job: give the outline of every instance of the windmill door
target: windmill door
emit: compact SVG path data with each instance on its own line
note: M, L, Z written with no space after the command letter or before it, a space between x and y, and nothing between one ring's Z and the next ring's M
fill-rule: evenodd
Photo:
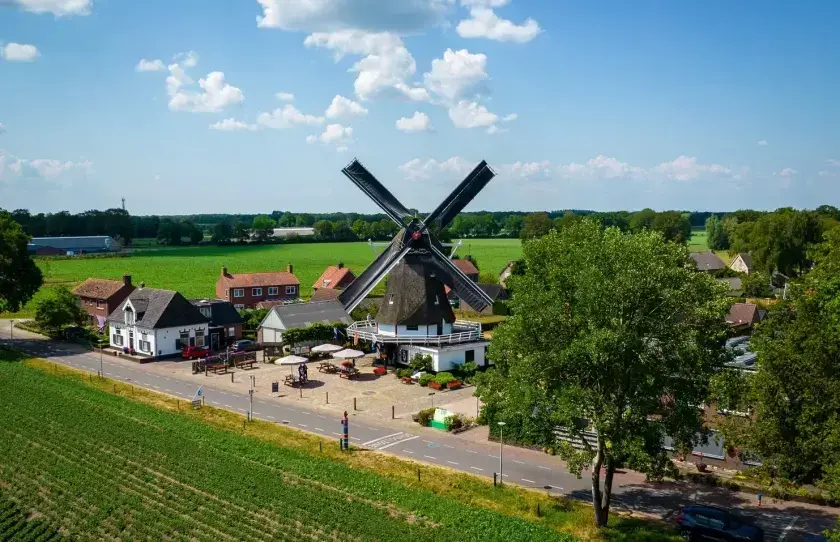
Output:
M437 326L437 335L442 335L443 333L443 327L442 323L438 323Z

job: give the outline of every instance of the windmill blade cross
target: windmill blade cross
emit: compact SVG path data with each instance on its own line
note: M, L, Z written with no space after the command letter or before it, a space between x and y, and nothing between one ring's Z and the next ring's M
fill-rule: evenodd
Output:
M435 229L439 231L449 225L454 219L486 185L496 174L483 159L473 170L428 217L423 221L427 228L435 224Z
M427 262L435 268L436 272L441 276L437 278L454 290L456 294L475 310L480 311L493 304L493 300L468 277L459 269L436 247L431 243L429 244L431 252L427 257Z
M385 276L389 272L393 269L411 248L403 243L399 237L395 237L387 249L382 252L351 284L340 293L338 299L348 313L357 307L361 302Z
M406 227L405 217L411 216L411 213L357 160L355 159L341 171L367 195L393 220L402 227Z

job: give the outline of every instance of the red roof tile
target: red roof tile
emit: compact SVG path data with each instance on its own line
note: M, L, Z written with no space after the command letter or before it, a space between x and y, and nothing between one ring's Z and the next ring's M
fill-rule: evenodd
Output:
M452 261L458 269L462 271L465 275L472 275L479 274L479 271L471 261L466 259L462 259L453 259Z
M750 303L733 303L726 317L726 322L732 326L738 326L746 324L751 324L758 319L757 306Z
M287 272L268 272L266 273L246 273L222 275L220 278L227 287L250 287L283 286L300 285L299 281L294 274Z
M355 279L355 275L347 267L329 266L320 277L313 285L313 289L320 289L324 288L329 289L334 289L344 279L349 275L351 279Z
M327 301L335 301L338 297L341 292L342 291L329 288L320 288L314 292L310 299L310 302Z
M123 281L103 279L93 278L89 278L77 286L72 291L73 294L80 296L97 299L107 299L116 293L125 285Z

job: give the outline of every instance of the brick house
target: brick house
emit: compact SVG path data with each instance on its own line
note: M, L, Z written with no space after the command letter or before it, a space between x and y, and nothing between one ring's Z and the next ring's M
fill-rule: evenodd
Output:
M354 281L356 277L349 268L345 267L343 263L339 262L336 266L329 266L316 281L313 285L313 291L317 291L323 289L341 290L345 288Z
M300 293L300 282L293 273L293 266L289 264L286 272L250 273L232 274L228 272L227 268L223 267L216 285L216 298L231 302L236 309L253 308L260 302L269 301L293 301L299 299Z
M728 313L725 318L731 329L739 331L751 331L754 326L762 320L766 312L758 308L755 304L747 303L733 303Z
M469 258L468 256L464 258L457 258L451 260L454 265L469 278L474 282L478 283L479 279L479 270L475 265Z
M89 314L92 324L100 328L104 326L108 316L136 289L132 284L130 275L124 275L122 281L105 279L89 278L74 288L71 292L78 297L80 305Z
M197 308L209 320L207 336L210 343L205 345L210 347L212 351L217 351L226 347L242 337L242 331L243 319L230 302L217 299L193 299L189 302Z

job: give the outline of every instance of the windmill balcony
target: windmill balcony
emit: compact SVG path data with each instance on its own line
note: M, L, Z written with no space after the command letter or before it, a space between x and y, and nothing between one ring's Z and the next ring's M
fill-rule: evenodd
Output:
M348 336L375 343L392 343L404 345L435 345L439 346L478 341L482 340L481 324L477 322L458 320L452 325L452 332L447 334L409 335L405 334L381 333L376 321L358 321L351 324L347 329Z

